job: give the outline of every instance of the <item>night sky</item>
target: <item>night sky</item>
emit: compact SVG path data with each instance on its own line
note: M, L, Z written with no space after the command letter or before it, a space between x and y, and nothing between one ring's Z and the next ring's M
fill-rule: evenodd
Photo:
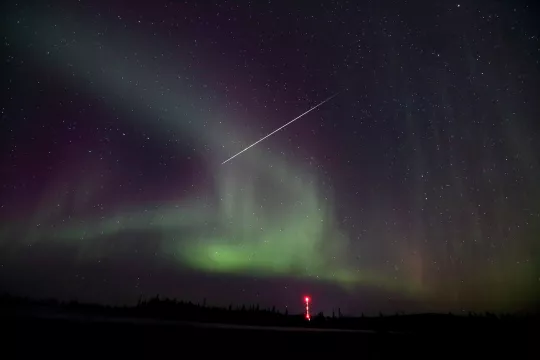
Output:
M223 306L255 303L301 313L304 293L313 296L313 311L338 309L346 313L454 311L516 311L533 309L540 298L540 60L538 9L522 1L250 1L147 1L70 1L8 2L2 5L2 44L0 150L0 290L19 295L121 304L156 295ZM225 160L333 95L326 103L224 164Z

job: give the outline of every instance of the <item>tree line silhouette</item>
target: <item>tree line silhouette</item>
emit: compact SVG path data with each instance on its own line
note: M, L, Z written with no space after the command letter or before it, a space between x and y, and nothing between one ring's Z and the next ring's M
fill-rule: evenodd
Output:
M61 315L65 317L76 316L105 319L117 318L132 319L147 319L204 323L217 323L239 325L293 327L303 327L369 330L380 332L419 333L430 333L434 331L445 333L459 332L473 334L478 332L509 331L513 333L530 330L535 322L540 324L538 315L520 314L469 313L465 315L443 314L400 314L356 317L343 315L339 309L330 316L326 316L321 312L311 317L311 321L307 321L302 313L290 314L287 309L281 311L275 308L262 308L257 304L221 307L207 305L206 298L201 304L156 296L148 299L140 298L135 306L112 306L97 304L80 303L76 301L63 302L55 299L39 300L3 295L0 298L0 316L41 316L52 317Z

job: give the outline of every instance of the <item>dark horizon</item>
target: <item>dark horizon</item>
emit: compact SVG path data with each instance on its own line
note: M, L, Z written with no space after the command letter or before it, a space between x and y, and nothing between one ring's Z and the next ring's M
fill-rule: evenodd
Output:
M438 358L454 358L460 354L489 356L506 354L521 358L534 358L538 317L518 315L471 314L458 316L452 314L388 315L350 317L340 314L314 314L308 322L303 314L281 313L275 309L262 309L258 306L218 308L166 299L155 298L140 302L134 307L108 307L76 303L34 302L0 296L0 317L4 326L8 329L5 351L15 354L63 354L71 356L75 352L85 348L85 354L122 354L131 358L145 358L149 355L196 352L200 353L238 354L239 349L248 352L265 349L265 353L287 354L292 352L345 354L361 351L363 358L412 354L417 358L430 358L438 351Z

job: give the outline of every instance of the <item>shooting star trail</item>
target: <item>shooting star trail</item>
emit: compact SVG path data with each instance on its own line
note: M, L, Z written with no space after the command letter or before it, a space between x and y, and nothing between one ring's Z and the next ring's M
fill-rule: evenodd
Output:
M317 105L311 108L297 117L280 127L269 134L265 136L251 145L239 152L223 162L222 165L228 162L257 144L264 140L285 127L312 111L316 109L333 98L339 94L337 93L323 101Z

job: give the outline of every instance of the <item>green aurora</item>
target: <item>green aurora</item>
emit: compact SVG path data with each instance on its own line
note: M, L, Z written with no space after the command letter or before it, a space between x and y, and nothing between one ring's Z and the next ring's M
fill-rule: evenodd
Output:
M157 73L143 70L125 55L137 52L125 45L112 48L92 37L92 33L75 21L57 19L52 15L33 18L17 25L17 36L33 43L31 51L49 55L43 65L63 77L68 82L74 82L87 92L113 99L118 109L123 109L137 125L152 134L152 138L167 135L163 129L174 129L178 134L197 141L199 146L222 151L209 151L203 156L211 168L217 201L212 204L200 201L200 193L184 199L174 205L146 205L140 209L126 209L95 218L85 216L71 218L68 224L56 216L68 202L66 194L55 194L52 188L30 221L40 226L26 228L23 242L56 241L79 247L83 258L101 250L92 248L92 241L100 237L112 238L119 233L133 231L148 231L161 239L160 251L175 261L201 271L237 274L255 274L259 276L287 276L332 282L350 288L357 284L372 285L405 292L421 290L419 286L395 281L368 269L362 270L347 253L348 240L336 221L331 196L319 190L317 175L310 173L292 159L274 155L261 143L224 166L218 165L229 155L258 136L225 126L225 121L211 121L221 128L213 130L201 125L203 117L222 117L213 113L201 114L198 109L208 108L201 102L212 96L194 90L165 93L164 88L179 87L161 74L173 73L174 69ZM87 178L74 185L73 193L87 195L84 199L76 200L76 207L85 208L87 199L91 197L94 179ZM57 46L67 28L73 29L86 40ZM12 237L22 228L18 226L4 228L4 239ZM92 48L97 46L106 48L96 57ZM71 73L61 73L67 61ZM138 42L138 52L145 53ZM66 204L57 201L63 197ZM36 34L31 28L39 28ZM271 197L260 195L271 193Z

